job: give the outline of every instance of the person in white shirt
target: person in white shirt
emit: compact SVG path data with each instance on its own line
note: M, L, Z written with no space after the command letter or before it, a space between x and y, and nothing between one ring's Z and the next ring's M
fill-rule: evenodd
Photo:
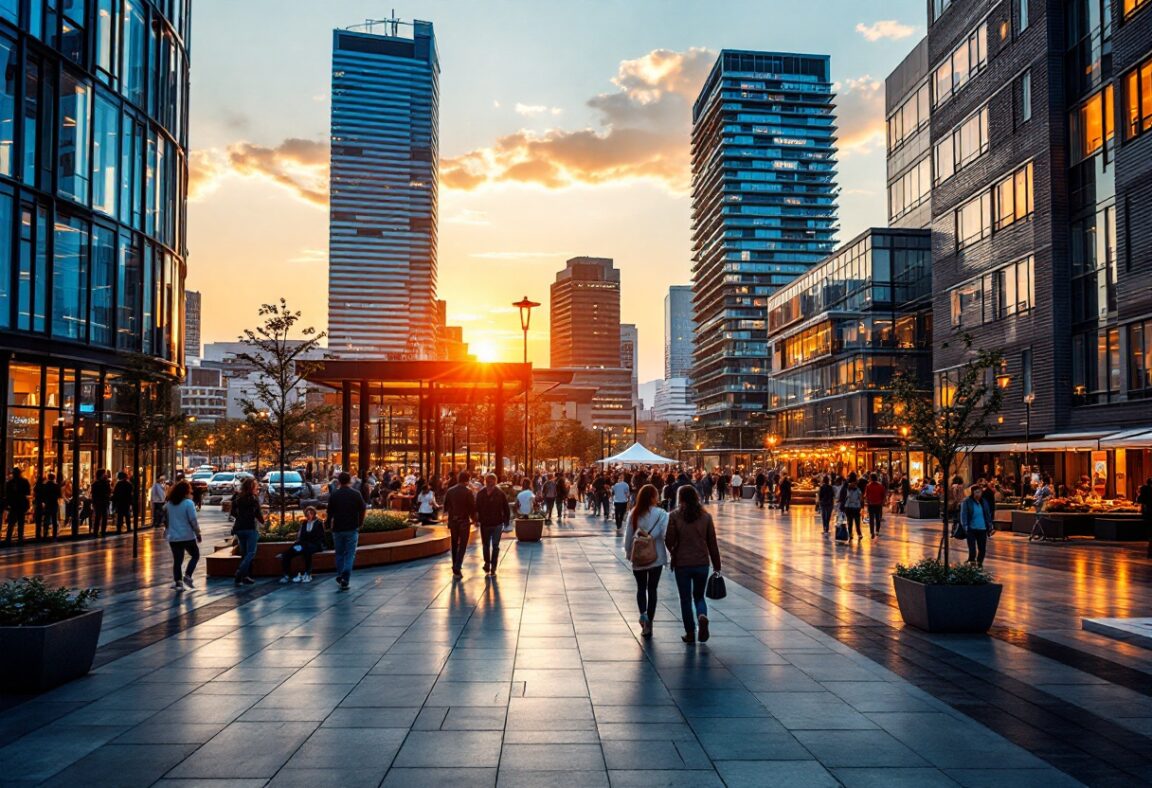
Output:
M437 520L435 495L432 491L429 485L425 483L422 487L421 491L417 499L418 505L418 518L421 523L427 525L434 524Z
M615 519L617 534L620 534L628 503L630 499L631 491L629 484L623 480L623 475L619 475L611 491L614 508Z
M742 494L743 478L738 472L733 474L730 484L731 484L731 495L733 502L738 502L742 500Z
M638 492L635 506L629 514L629 525L625 538L625 555L631 562L637 586L637 600L643 637L648 638L652 636L652 623L657 606L657 591L663 567L669 561L665 541L669 519L668 512L658 505L659 495L654 485L646 484ZM651 536L657 557L654 562L637 565L633 559L636 536L639 529Z
M516 497L517 505L517 514L521 516L528 516L534 512L536 497L531 486L526 486ZM527 485L530 485L530 480L525 480Z
M152 526L155 528L164 524L164 506L167 494L166 476L160 475L154 482L151 488L149 496L152 510Z

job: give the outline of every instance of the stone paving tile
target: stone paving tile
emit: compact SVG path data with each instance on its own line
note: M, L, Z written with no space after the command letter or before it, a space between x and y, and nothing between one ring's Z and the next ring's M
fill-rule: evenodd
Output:
M196 750L197 744L107 744L79 760L43 784L51 788L71 788L82 785L86 788L125 788L129 786L149 786Z
M796 739L826 767L920 767L929 765L925 759L883 730L801 730L794 733Z
M728 761L721 760L716 763L716 769L728 788L758 788L775 785L786 786L804 786L804 788L837 788L841 785L836 778L817 761L762 761L750 760Z
M380 788L442 788L447 785L456 788L492 788L496 785L497 769L493 768L393 768L388 773Z
M393 764L397 767L497 767L500 762L502 736L500 732L478 731L410 731Z
M662 788L722 788L725 784L715 772L660 770L615 770L608 773L611 788L649 788L656 785Z
M169 777L190 778L240 778L273 777L316 728L316 723L300 722L237 722L230 725L168 773Z
M833 774L847 788L956 788L959 784L942 772L929 768L839 768L833 770Z
M606 771L553 771L509 770L501 769L497 783L498 788L537 788L542 785L551 788L608 788L610 784Z

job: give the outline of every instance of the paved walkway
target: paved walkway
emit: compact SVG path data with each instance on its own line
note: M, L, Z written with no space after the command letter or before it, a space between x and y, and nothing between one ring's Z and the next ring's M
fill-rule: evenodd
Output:
M674 584L666 576L653 641L638 639L633 582L613 534L581 513L576 530L597 535L524 545L506 541L498 580L484 579L477 554L470 553L463 582L453 582L446 559L356 573L351 594L337 594L329 576L306 587L265 582L236 592L227 580L179 597L166 590L168 558L149 537L136 564L125 542L109 550L68 545L40 548L0 567L0 576L39 570L68 583L99 582L109 588L102 646L93 675L31 700L7 698L0 714L0 782L11 784L110 786L458 785L1027 785L1128 784L1149 780L1152 671L1145 650L1079 631L1079 616L1143 614L1152 566L1135 551L1087 544L1041 551L1007 534L994 540L990 565L1008 584L995 637L934 638L900 628L887 577L892 561L916 559L934 544L936 530L897 519L880 540L849 548L823 540L809 510L797 509L790 518L732 503L716 509L729 580L729 598L712 606L713 640L690 648L681 643ZM211 534L227 531L222 517L207 516Z

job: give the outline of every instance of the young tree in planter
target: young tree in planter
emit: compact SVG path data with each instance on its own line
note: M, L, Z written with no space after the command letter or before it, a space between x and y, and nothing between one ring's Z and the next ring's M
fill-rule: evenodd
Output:
M970 451L997 426L995 417L1002 407L1002 393L995 378L1004 363L1001 351L973 350L971 337L965 334L961 339L967 352L967 361L946 373L935 396L921 387L913 374L899 373L893 378L891 399L887 414L889 426L895 429L906 425L909 429L909 439L937 461L944 473L943 489L942 550L944 567L949 565L949 544L950 540L949 503L950 482L956 458L962 453Z
M307 424L318 417L318 409L309 409L306 402L306 377L318 368L320 362L314 358L326 334L310 326L298 327L302 312L290 310L285 299L281 298L278 304L262 304L258 313L264 322L255 329L246 329L239 340L251 350L237 354L237 358L252 364L260 374L253 382L253 397L240 399L243 410L254 420L258 414L266 420L267 429L273 441L282 488L288 463L306 440ZM280 513L282 522L286 511L285 495L280 494Z

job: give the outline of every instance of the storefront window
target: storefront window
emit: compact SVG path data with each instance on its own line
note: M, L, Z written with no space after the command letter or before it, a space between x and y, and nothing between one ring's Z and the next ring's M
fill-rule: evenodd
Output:
M88 291L88 231L84 221L71 217L60 217L55 226L55 250L53 280L53 309L52 332L54 336L83 341L86 337L87 320L86 295Z
M60 194L86 204L89 197L89 149L91 136L90 115L91 89L85 82L65 71L60 79L58 150L58 190Z

